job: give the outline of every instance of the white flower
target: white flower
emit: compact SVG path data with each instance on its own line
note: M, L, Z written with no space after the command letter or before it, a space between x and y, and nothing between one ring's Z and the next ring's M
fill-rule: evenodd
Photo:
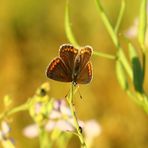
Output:
M137 17L134 21L132 26L125 32L125 36L129 38L135 38L137 36L138 32L138 19Z
M125 33L125 36L128 38L133 39L131 38L136 38L138 35L139 19L137 16L134 20L133 25L130 27L129 28ZM145 38L145 42L147 48L148 45L148 28L146 31ZM148 4L147 6L147 16L148 14ZM148 21L148 18L147 19Z
M25 128L24 127L23 133L26 137L30 138L34 138L38 136L39 130L39 129L37 125L38 124L32 124L30 125Z
M92 120L94 119L90 120L86 122L85 123L83 131L84 130L85 137L88 147L91 147L92 144L94 139L98 136L100 135L102 130L100 125L95 121L97 120Z
M0 136L0 140L5 139L7 137L8 137L9 132L10 134L11 129L9 125L6 121L2 121L1 125Z
M71 132L76 132L76 128L74 124L74 119L73 121L72 115L70 109L66 104L65 100L55 100L53 104L53 108L48 117L50 117L49 118L45 125L45 130L49 132L51 132L55 130L53 129L57 129L61 131L62 132L68 131ZM78 120L79 127L83 128L82 129L82 133L84 134L86 141L87 145L90 146L92 145L94 138L95 138L100 135L101 131L101 128L99 124L94 120L90 120L85 122ZM34 124L30 125L25 128L24 127L23 133L26 137L31 138L37 137L39 134L39 126L36 125L38 124ZM40 111L40 106L38 106L37 107Z
M1 124L0 137L1 145L2 143L3 147L5 147L9 148L7 147L15 148L15 144L14 146L15 142L14 139L10 137L10 133L11 129L9 125L6 121L2 121Z
M49 115L49 119L45 125L45 129L49 132L50 132L55 129L55 128L60 130L61 131L74 131L75 129L73 123L72 116L69 108L66 104L65 100L55 100L53 103L53 108ZM31 138L37 137L39 134L39 126L38 128L37 124L34 124L30 125L25 128L24 127L23 133L26 137ZM40 112L41 108L41 104L39 103L37 103L35 107L35 111L36 113Z
M56 122L52 121L49 121L46 125L46 127L45 127L47 131L50 131L54 129L55 127L55 129L59 129L61 131L73 131L74 129L73 125L67 121L65 120L60 120Z

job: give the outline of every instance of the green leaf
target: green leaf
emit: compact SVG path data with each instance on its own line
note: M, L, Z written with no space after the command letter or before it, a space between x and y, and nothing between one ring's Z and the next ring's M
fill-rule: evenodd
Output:
M65 13L65 29L66 35L68 39L71 44L77 47L79 47L79 46L76 40L72 31L71 26L69 15L69 1L67 0L66 8Z
M147 22L147 14L146 10L147 4L147 0L141 0L140 12L139 17L139 23L138 38L139 42L142 48L143 50L144 48L145 41L145 37Z
M141 93L143 93L143 72L139 58L136 50L130 42L129 45L129 53L132 66L133 76L133 81L135 89L135 90Z
M128 83L125 70L122 64L118 59L116 62L116 72L118 81L121 86L122 89L124 90L128 90Z

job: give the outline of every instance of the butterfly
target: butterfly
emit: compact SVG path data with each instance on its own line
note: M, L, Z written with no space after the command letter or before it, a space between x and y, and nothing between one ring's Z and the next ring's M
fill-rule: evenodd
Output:
M76 85L77 84L85 84L89 83L92 79L92 65L90 61L90 57L91 57L93 51L92 47L88 46L83 47L79 49L78 49L73 46L69 44L63 44L59 49L59 56L55 58L50 62L46 72L47 77L54 80L64 82L71 82Z

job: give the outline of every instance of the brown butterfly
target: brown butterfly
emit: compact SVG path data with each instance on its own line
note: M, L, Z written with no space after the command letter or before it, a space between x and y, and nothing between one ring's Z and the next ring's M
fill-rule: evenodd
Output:
M80 84L86 84L90 82L92 78L92 65L90 61L90 58L92 54L93 50L90 46L86 46L79 49L76 48L69 44L65 44L61 46L59 50L59 57L54 58L50 63L47 69L46 73L48 78L58 81L65 82L71 82L76 85L77 83Z

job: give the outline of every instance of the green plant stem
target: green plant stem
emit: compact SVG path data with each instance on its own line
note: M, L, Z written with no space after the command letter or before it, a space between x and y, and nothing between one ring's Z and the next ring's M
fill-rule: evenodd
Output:
M144 93L142 97L143 101L143 107L146 113L148 114L148 96L145 94Z
M93 51L93 55L99 56L102 57L113 60L117 59L116 58L116 56L104 53L103 52Z
M143 57L142 61L143 59L142 63L143 75L143 82L144 80L145 75L146 63L146 54L147 53L143 52Z
M65 12L65 30L67 38L71 44L72 44L76 47L79 47L78 43L75 38L71 28L71 25L69 15L69 1L67 0L67 2Z
M132 70L130 66L124 53L122 48L120 47L117 52L117 55L120 61L123 65L127 73L131 79L132 81L133 79L133 75Z
M49 143L49 139L47 131L46 131L44 126L42 125L40 126L39 127L39 138L40 144L40 148L51 148L52 146L51 140Z
M115 33L117 34L122 20L125 9L125 0L122 0L121 5L120 11L118 17L117 22L115 28Z
M145 41L147 26L147 9L146 11L147 7L147 0L141 0L141 3L139 17L139 21L138 36L138 40L141 47L142 52L143 56L143 62L142 60L143 64L142 62L143 66L142 64L143 68L143 77L144 79L146 64L145 66L146 60L146 54Z
M72 83L69 95L67 98L68 103L73 117L74 125L77 131L77 134L79 138L81 143L81 147L83 148L87 148L84 138L83 134L81 133L80 128L77 117L75 111L74 104L73 103L74 91L74 87L75 87Z
M96 0L96 2L99 12L100 15L102 20L103 20L103 22L107 30L110 35L112 40L116 47L118 47L119 44L118 39L115 33L110 21L107 16L100 2L100 0Z
M132 77L132 70L123 51L123 50L120 45L117 35L114 30L111 24L111 23L108 18L102 6L101 5L100 0L96 0L97 6L98 7L101 18L110 36L116 48L118 49L117 54L118 59L120 60L124 67L130 77L131 79ZM121 16L118 17L121 18L117 21L119 21L118 23L119 25L119 22L122 20L119 20L123 17ZM116 25L116 31L118 27ZM123 12L120 14L121 15Z
M142 48L143 50L145 46L145 35L147 27L147 9L146 11L147 7L147 0L141 0L141 3L139 17L139 25L138 34L138 38L140 45Z
M1 114L0 115L0 119L1 121L4 117L9 116L15 113L26 110L28 109L28 105L26 102L25 104L21 105L6 111Z

